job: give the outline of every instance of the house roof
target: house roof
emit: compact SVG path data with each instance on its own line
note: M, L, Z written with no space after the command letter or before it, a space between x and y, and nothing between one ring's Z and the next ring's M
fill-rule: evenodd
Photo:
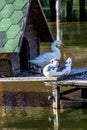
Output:
M47 20L42 9L40 2L40 0L31 0L31 2L29 10L29 14L28 18L29 16L27 23L28 21L28 24L30 19L35 26L36 24L35 28L36 27L39 33L41 42L44 42L42 41L46 42L50 41L51 43L53 40L53 39L50 29L48 25ZM28 27L27 30L28 32Z
M37 27L37 29L40 34L41 41L52 41L52 37L47 23L46 19L42 10L40 6L39 0L0 0L0 53L4 53L18 52L19 50L20 42L22 42L23 34L25 29L27 18L29 18L30 17L34 25L35 24ZM46 38L47 37L49 38Z

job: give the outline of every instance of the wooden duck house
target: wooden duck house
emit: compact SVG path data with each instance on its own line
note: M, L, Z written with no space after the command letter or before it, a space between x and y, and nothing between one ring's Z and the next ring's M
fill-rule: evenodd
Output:
M51 34L49 26L48 26L46 18L43 11L40 3L39 0L0 0L0 72L1 76L3 74L7 76L15 76L21 70L28 70L28 59L34 58L35 57L39 55L40 43L41 42L52 42L53 40L53 38Z

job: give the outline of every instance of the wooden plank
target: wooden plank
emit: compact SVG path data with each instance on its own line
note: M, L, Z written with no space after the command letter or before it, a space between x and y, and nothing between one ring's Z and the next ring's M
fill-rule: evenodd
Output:
M48 85L51 86L50 84L53 84L51 85L56 84L60 86L62 85L71 86L83 86L81 87L87 86L87 80L69 80L68 78L64 80L65 79L59 80L59 78L55 77L46 78L45 76L30 76L28 77L8 77L0 78L0 82L26 82L35 81L39 81L48 82ZM71 73L72 75L75 74L81 73L87 71L87 68L81 68L83 69L79 68L73 68Z
M48 79L47 78L43 76L35 77L31 76L33 77L10 77L4 78L0 78L0 82L24 82L37 81L57 81L57 78L53 77L52 77Z
M59 85L70 86L74 86L87 87L87 80L64 80L60 81L57 81L58 86Z
M60 96L66 95L76 91L80 90L80 88L75 88L77 87L70 89L62 92L61 91Z
M75 87L75 86L79 88L80 86L80 88L83 87L83 88L87 87L87 80L67 80L55 81L57 80L52 81L51 79L46 81L45 79L45 82L44 82L46 86L53 86L57 85L61 87L62 86L70 86Z
M53 85L54 82L54 84L57 83L55 84L62 86L60 85L69 86L80 86L85 87L86 86L87 88L87 80L67 80L57 81L57 78L53 77L49 78L49 79L45 77L41 76L43 77L14 77L4 78L0 78L0 82L25 82L36 81L40 81L47 82L49 86Z

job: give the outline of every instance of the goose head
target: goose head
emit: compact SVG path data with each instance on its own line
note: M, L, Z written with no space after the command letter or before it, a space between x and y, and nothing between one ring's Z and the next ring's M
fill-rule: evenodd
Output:
M60 63L58 59L54 58L50 60L50 62L53 66L58 67Z
M52 46L54 46L58 47L62 45L64 45L61 40L55 40L52 44Z

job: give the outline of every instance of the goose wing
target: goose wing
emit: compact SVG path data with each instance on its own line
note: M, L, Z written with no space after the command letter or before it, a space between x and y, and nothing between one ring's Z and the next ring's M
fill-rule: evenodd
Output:
M60 57L58 57L58 55L56 53L52 52L47 52L49 53L42 54L35 58L31 60L29 60L29 62L39 66L43 67L49 63L51 59L55 58L60 59Z

